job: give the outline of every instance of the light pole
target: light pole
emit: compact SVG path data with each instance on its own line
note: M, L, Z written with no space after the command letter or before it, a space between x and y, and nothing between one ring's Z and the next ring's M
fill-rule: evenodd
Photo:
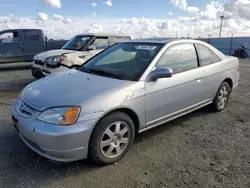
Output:
M221 22L220 29L219 38L221 38L222 27L223 23L224 16L220 16Z

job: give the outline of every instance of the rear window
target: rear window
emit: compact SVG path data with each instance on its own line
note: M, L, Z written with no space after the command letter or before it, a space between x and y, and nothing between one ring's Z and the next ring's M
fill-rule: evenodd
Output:
M27 41L39 41L40 40L39 36L39 32L34 30L35 31L32 30L28 31L30 30L25 30L23 31L24 33L24 40Z
M66 43L62 48L62 49L71 50L82 50L86 45L90 39L92 37L86 36L77 36L73 38Z
M221 61L221 60L212 50L205 46L200 44L195 44L198 52L200 64L201 66L205 66L211 64Z

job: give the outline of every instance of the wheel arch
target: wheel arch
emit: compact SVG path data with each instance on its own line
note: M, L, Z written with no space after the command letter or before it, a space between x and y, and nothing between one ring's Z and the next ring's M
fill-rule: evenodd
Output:
M121 107L113 109L112 109L108 111L101 115L95 123L90 135L90 137L88 143L88 156L89 154L89 148L90 150L89 146L92 138L93 132L99 121L106 116L113 113L118 112L122 112L128 115L132 120L134 124L135 128L135 133L137 134L139 133L140 121L138 116L135 112L135 111L127 107Z
M230 78L226 78L225 81L224 79L222 83L225 82L229 84L229 85L232 92L233 84L233 80Z
M94 128L100 120L106 116L112 113L117 112L122 112L128 115L132 120L134 124L136 132L137 133L139 132L140 122L139 116L137 115L135 111L128 107L118 107L120 108L115 108L108 111L103 114L102 113L102 117L101 115L96 122Z

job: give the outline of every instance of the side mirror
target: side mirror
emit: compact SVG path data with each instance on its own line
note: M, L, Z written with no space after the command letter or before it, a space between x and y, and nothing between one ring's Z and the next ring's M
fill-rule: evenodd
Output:
M173 70L170 68L157 68L151 72L147 78L146 82L147 81L148 82L152 81L156 81L158 79L163 78L167 78L172 77L173 73Z
M96 46L92 45L88 46L87 50L96 50Z

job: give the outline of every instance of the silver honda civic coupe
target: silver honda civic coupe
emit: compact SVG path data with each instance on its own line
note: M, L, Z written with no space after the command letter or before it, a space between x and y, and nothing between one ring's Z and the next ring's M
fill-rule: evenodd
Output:
M36 81L25 87L12 106L12 117L13 123L24 143L34 151L43 156L55 161L68 162L83 159L88 157L101 164L110 164L118 161L127 153L133 142L135 135L143 132L210 104L215 111L220 111L225 108L232 90L239 84L239 62L237 58L224 55L219 51L207 43L196 40L170 40L162 38L147 39L133 40L116 44L106 49L89 60L77 70L71 70Z

